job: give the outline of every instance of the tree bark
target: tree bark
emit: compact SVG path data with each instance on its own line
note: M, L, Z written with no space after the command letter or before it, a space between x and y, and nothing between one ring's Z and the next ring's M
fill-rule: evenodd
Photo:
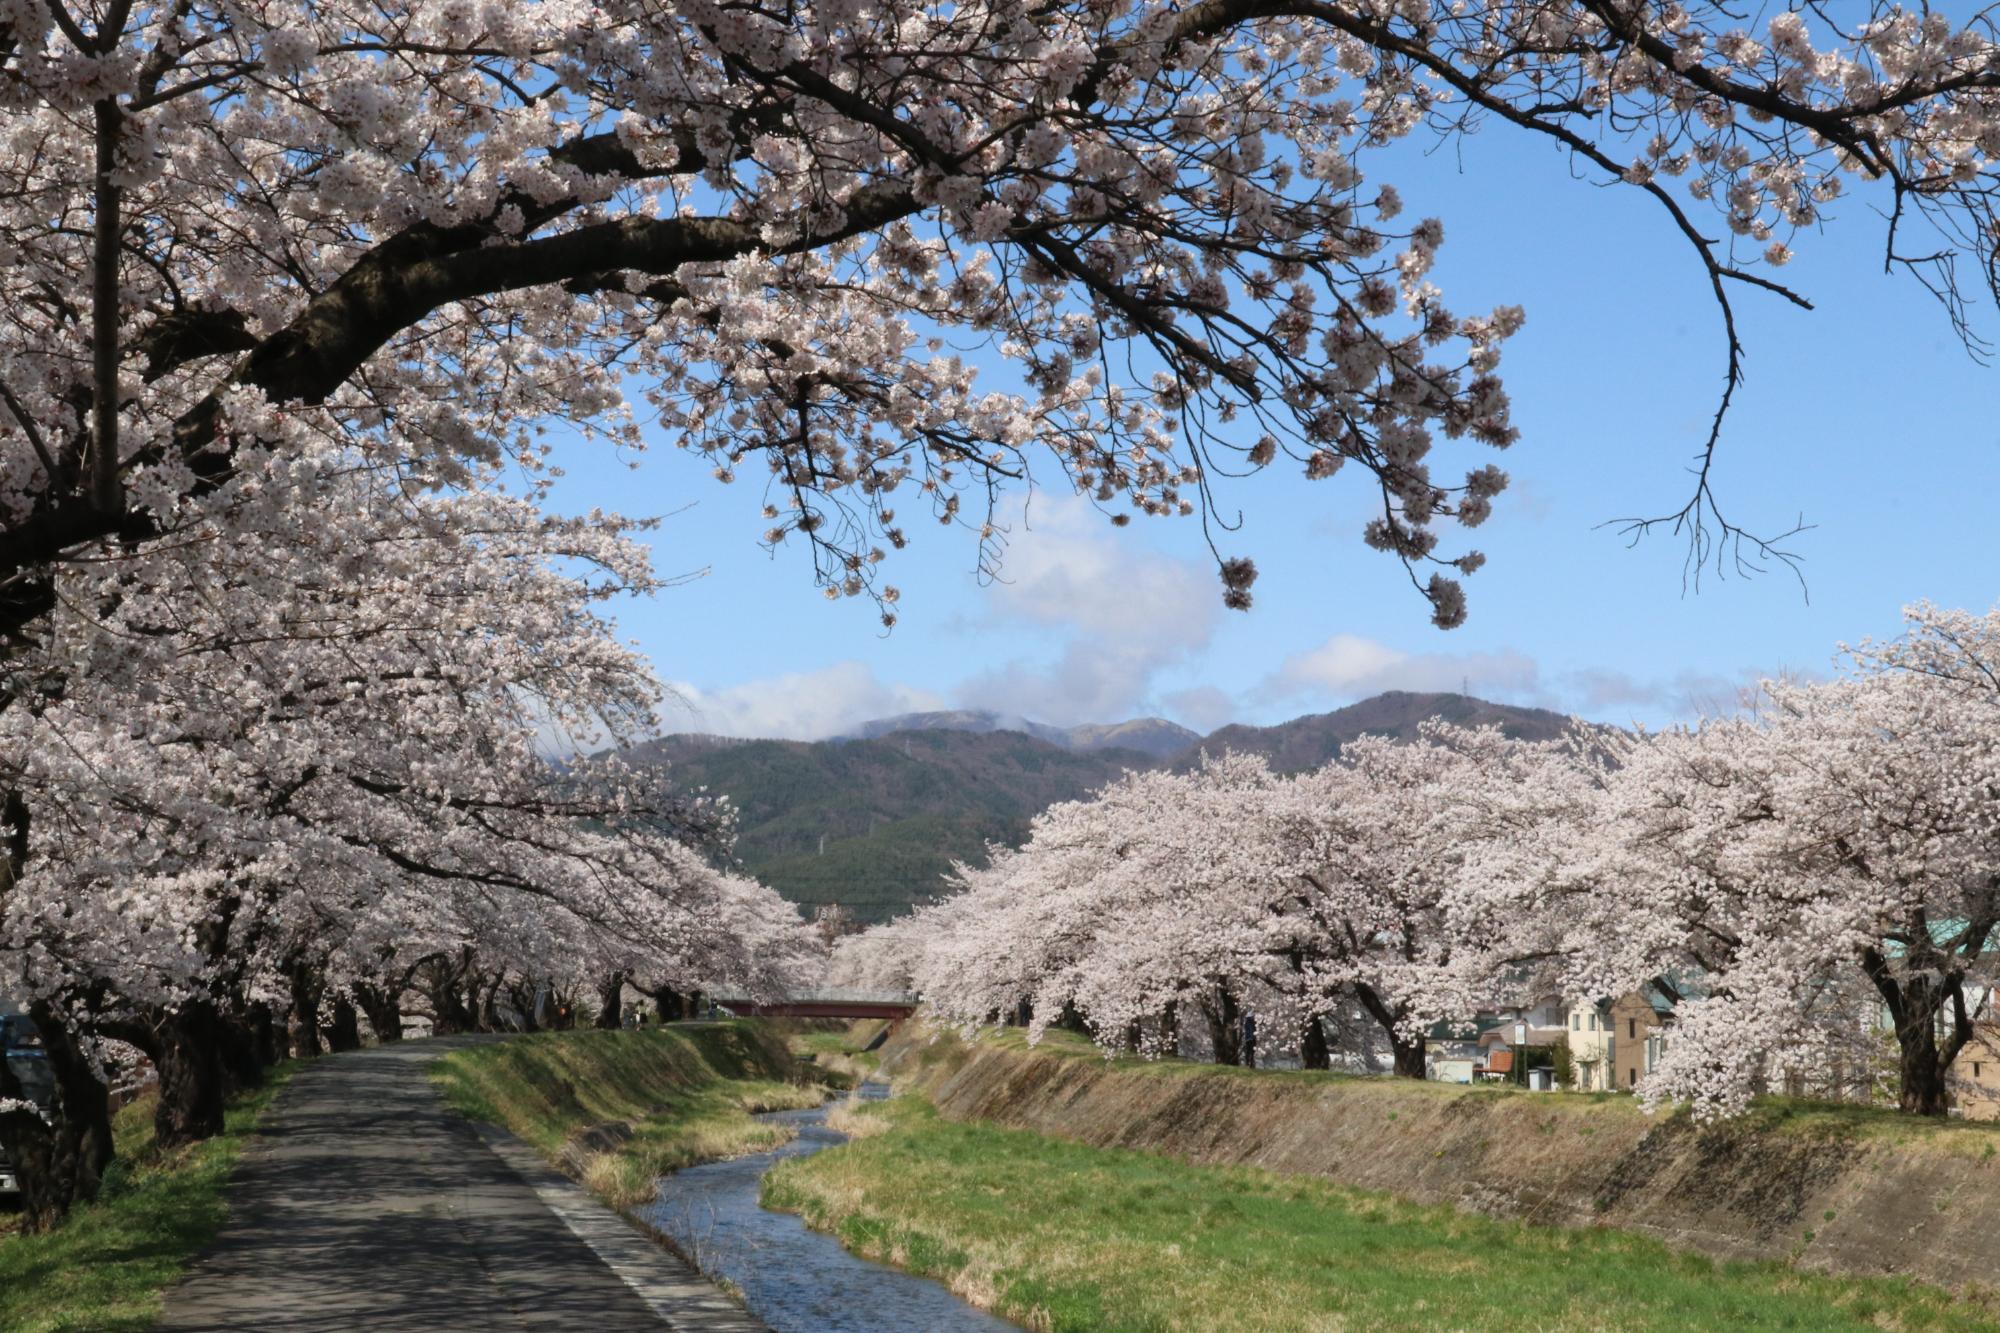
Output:
M1240 1012L1232 990L1226 985L1219 985L1216 989L1214 1003L1204 1006L1209 1026L1213 1056L1216 1063L1234 1066L1242 1063L1242 1052Z
M21 1187L21 1225L28 1231L44 1231L60 1222L74 1205L94 1200L113 1155L108 1092L77 1046L69 1029L46 1002L30 1005L30 1014L40 1031L55 1091L43 1117L22 1110L0 1114L0 1144L5 1146ZM0 1060L0 1096L23 1098L27 1092L6 1062Z
M269 1004L264 1002L258 1002L250 1005L248 1021L255 1047L256 1057L261 1067L268 1069L283 1058L282 1044L280 1040L276 1018Z
M156 1025L158 1036L154 1059L159 1079L159 1095L154 1118L155 1140L162 1148L172 1148L213 1136L222 1130L226 1088L221 1049L224 1040L219 1019L209 1001L191 1002Z
M1403 1036L1398 1026L1407 1009L1401 1005L1391 1008L1372 987L1364 983L1357 983L1353 989L1356 997L1363 1007L1383 1029L1390 1044L1393 1058L1393 1071L1396 1076L1420 1079L1426 1078L1425 1043L1421 1038L1412 1041Z
M1307 1018L1302 1027L1300 1045L1302 1067L1309 1070L1331 1070L1331 1054L1321 1017L1316 1014Z
M1964 1001L1962 976L1955 975L1944 981L1921 973L1898 978L1881 952L1871 948L1862 951L1862 967L1881 995L1892 1019L1899 1048L1899 1109L1912 1114L1941 1117L1948 1113L1950 1102L1946 1073L1972 1034L1973 1026ZM1952 1031L1940 1047L1938 1028L1940 1016L1949 1002L1952 1013Z
M600 1029L615 1029L621 1026L623 1011L622 993L627 975L621 971L614 971L607 976L599 988L599 1006L594 1025Z
M362 1044L358 1013L352 998L345 993L335 995L332 1007L332 1014L328 1032L328 1047L334 1053L361 1049Z
M294 1038L294 1054L302 1059L317 1058L323 1051L319 1027L319 1012L320 994L317 978L310 967L298 963L291 970L290 984L293 1015L296 1022L296 1032Z
M231 1089L256 1087L262 1085L269 1063L258 1032L248 1017L237 1014L220 1016L217 1026L220 1057L227 1087Z
M357 982L353 987L354 998L364 1014L379 1043L399 1042L403 1039L401 1016L401 991L387 986L378 986Z

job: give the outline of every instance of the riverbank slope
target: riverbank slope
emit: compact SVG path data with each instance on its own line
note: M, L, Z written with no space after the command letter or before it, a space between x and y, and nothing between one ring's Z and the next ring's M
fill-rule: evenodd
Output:
M1100 1146L1149 1150L1204 1164L1247 1165L1543 1225L1615 1227L1718 1258L1786 1260L1804 1269L1863 1276L1900 1275L1950 1287L1995 1285L1994 1236L2000 1235L2000 1126L1931 1121L1862 1109L1773 1099L1737 1120L1702 1127L1684 1113L1649 1116L1628 1096L1546 1093L1301 1072L1251 1071L1176 1062L1107 1060L1080 1040L1056 1032L1034 1049L1013 1029L971 1041L911 1022L883 1049L882 1069L901 1090L923 1093L947 1119L984 1121Z
M616 1207L627 1208L651 1198L659 1176L692 1164L778 1147L790 1136L785 1126L751 1119L754 1113L817 1106L827 1092L793 1056L783 1035L762 1022L739 1020L627 1030L541 1033L452 1052L432 1067L431 1076L450 1107L469 1119L499 1124Z

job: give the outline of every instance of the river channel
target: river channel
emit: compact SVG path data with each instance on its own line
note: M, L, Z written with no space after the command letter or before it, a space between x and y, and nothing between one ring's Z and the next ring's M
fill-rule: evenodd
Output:
M746 1308L777 1333L981 1333L1016 1327L963 1303L941 1284L850 1255L833 1237L812 1231L795 1215L765 1210L758 1203L761 1178L779 1160L815 1153L847 1139L824 1124L827 1108L767 1113L757 1118L796 1126L797 1137L775 1151L687 1168L661 1180L656 1201L640 1212L643 1220L669 1237L711 1277L728 1280L742 1292ZM863 1084L859 1095L874 1100L887 1094L885 1084Z

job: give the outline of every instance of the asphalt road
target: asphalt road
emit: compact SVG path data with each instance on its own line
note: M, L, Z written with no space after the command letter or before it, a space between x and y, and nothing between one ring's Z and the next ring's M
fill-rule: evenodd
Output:
M676 1328L733 1333L762 1326L733 1310L710 1285L613 1215L544 1172L539 1193L519 1146L498 1145L522 1166L512 1167L438 1098L423 1068L456 1039L405 1043L323 1058L283 1089L240 1162L228 1194L230 1214L223 1233L167 1298L162 1330L258 1330L262 1333L581 1329L599 1333ZM623 1277L575 1229L595 1236Z

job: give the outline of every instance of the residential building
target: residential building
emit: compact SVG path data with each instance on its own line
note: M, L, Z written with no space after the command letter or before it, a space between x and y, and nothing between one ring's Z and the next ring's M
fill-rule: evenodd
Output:
M1973 1035L1954 1062L1948 1080L1957 1112L1970 1120L2000 1120L2000 1020L1975 1023Z
M1573 1001L1567 1012L1567 1036L1572 1062L1572 1086L1578 1091L1608 1091L1616 1088L1614 1067L1616 1039L1612 1026L1611 1005L1607 999Z
M1665 1029L1672 1014L1672 1005L1658 989L1649 986L1641 990L1629 992L1611 1003L1610 1012L1615 1049L1608 1055L1615 1090L1629 1091L1651 1071L1664 1051L1668 1038Z
M1429 1080L1465 1084L1471 1084L1482 1055L1476 1041L1455 1031L1452 1024L1441 1023L1434 1026L1426 1041L1426 1076Z

